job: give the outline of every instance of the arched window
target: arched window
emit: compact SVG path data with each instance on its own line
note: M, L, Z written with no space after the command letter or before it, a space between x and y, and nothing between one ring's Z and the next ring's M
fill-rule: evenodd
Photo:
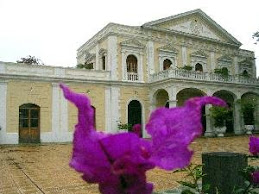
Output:
M127 68L127 72L137 73L138 69L137 58L133 55L129 55L126 60Z
M244 70L242 74L244 76L248 76L249 75L247 71L248 70Z
M105 60L106 60L104 55L103 57L102 55L102 70L105 70L106 69L105 64L106 66Z
M195 66L195 71L203 72L203 68L201 64L199 63L198 62Z
M171 60L167 59L166 58L163 62L163 70L167 70L171 65L172 64Z

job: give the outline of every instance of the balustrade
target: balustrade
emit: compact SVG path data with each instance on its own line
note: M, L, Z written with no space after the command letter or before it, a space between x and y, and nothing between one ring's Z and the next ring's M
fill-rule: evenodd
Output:
M168 69L170 70L165 70L151 75L151 82L162 80L170 78L178 78L192 80L196 80L213 81L220 82L233 83L252 84L259 84L259 80L255 78L247 78L243 76L236 75L232 75L224 76L219 74L202 72L193 71L189 71L180 69Z

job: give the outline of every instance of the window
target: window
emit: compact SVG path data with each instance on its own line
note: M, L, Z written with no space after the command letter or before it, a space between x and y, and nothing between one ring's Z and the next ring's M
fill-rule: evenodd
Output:
M126 60L127 68L127 72L137 73L138 72L138 68L137 59L134 55L129 55Z
M170 69L170 67L172 63L169 59L165 59L163 62L163 70L167 70L169 67Z
M102 69L105 70L105 64L106 66L105 61L105 56L102 56Z
M202 72L203 72L203 68L201 64L199 63L198 62L195 66L195 71Z

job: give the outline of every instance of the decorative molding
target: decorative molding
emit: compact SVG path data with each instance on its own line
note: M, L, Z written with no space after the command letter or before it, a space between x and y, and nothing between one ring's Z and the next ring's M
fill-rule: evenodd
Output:
M158 48L158 51L162 52L166 52L176 54L178 54L179 51L171 44L168 44L164 46Z
M145 47L146 46L142 44L142 43L135 39L131 39L124 41L120 43L120 44L122 48L124 47L128 47L138 49L144 49Z
M192 53L191 56L194 57L207 58L208 56L203 50L199 50L197 51Z

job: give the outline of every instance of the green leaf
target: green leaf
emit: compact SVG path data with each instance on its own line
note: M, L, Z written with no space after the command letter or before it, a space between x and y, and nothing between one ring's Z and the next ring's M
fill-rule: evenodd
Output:
M178 183L184 186L185 186L195 189L197 186L194 184L189 182L181 181L177 181Z
M186 189L187 190L184 190L180 193L183 194L196 194L190 190Z

